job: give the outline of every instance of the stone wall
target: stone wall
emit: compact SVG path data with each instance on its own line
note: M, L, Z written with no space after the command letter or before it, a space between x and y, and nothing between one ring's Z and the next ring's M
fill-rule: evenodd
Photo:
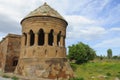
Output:
M33 46L31 47L22 49L21 52L20 56L21 54L21 58L62 58L66 57L66 48L62 47L61 48L59 47L45 46Z
M65 79L72 77L73 77L73 72L66 58L32 58L34 59L30 58L23 58L25 59L21 58L19 62L21 64L17 67L18 71L17 69L18 72L16 73L22 75L26 77L26 76L30 78L30 77L34 78L32 77L39 78L58 79L58 78Z
M4 73L5 69L6 60L7 48L8 42L8 38L3 38L3 39L0 43L0 65L1 71L3 71Z
M0 55L1 59L0 57L1 61L2 59L1 64L1 68L3 72L14 72L14 71L16 67L17 61L19 57L20 53L21 40L21 36L20 35L8 34L1 42L1 46L0 53L1 51Z
M54 32L59 33L59 31L62 31L62 34L65 35L66 35L66 24L67 26L66 22L60 19L51 17L32 17L27 19L26 19L21 23L22 25L22 32L25 33L23 32L28 33L29 33L30 30L33 30L36 34L39 30L40 29L42 28L46 33L49 33L52 28L54 31Z
M33 18L25 19L22 23L22 33L27 35L26 36L26 38L23 34L22 37L22 41L21 56L24 57L25 55L26 59L28 56L30 59L30 55L32 57L36 55L36 57L38 57L37 55L38 53L39 57L49 57L47 58L52 57L65 57L66 55L65 43L66 29L66 24L67 26L66 22L65 22L62 20L57 18L49 17L31 17ZM38 33L40 29L43 29L45 35L44 37L44 41L43 45L38 45ZM52 45L49 45L48 42L50 41L48 37L51 30L53 30L53 41ZM34 35L34 41L33 45L30 45L30 30L32 30ZM61 32L60 36L60 40L58 45L57 42L58 44L57 36L59 33L60 32ZM26 45L24 44L27 43Z

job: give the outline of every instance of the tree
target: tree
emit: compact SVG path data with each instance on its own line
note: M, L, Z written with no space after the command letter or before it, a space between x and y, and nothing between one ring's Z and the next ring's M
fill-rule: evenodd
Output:
M114 56L111 58L115 59L119 59L119 56Z
M100 59L100 60L104 60L102 59L104 58L101 54Z
M70 46L69 47L69 51L68 58L71 60L75 60L77 64L78 63L82 63L86 62L90 60L93 60L95 58L96 54L94 50L87 45L81 42L78 42L80 43Z
M107 55L108 59L111 59L112 57L112 50L110 49L107 50Z

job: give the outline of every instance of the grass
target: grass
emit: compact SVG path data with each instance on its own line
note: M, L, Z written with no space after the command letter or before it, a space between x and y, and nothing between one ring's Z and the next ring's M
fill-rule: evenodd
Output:
M72 78L69 80L84 80L84 78Z
M4 78L10 78L10 76L6 75L1 76Z
M15 80L19 80L19 78L15 76L14 76L10 79Z
M72 63L71 65L74 71L76 76L78 77L82 77L83 79L84 80L113 80L117 77L120 78L120 61L114 61L110 60L112 61L100 61L90 62L80 65L74 64ZM75 80L77 80L76 78Z
M6 78L11 78L13 80L19 80L19 78L15 76L12 77L7 75L4 75L1 77Z

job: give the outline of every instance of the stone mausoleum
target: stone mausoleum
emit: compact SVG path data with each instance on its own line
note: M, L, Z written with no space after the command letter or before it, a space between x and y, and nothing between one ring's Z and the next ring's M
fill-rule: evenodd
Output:
M8 71L12 71L16 74L27 77L31 78L35 77L39 78L54 79L63 78L67 79L68 78L73 77L73 72L66 58L65 37L66 39L66 29L68 24L66 20L56 11L48 5L45 2L44 4L30 13L21 21L22 29L22 35L9 34L6 38L14 37L14 40L10 39L12 40L7 40L8 45L5 41L5 39L0 42L0 55L5 55L2 58L5 58L3 62L1 58L0 60L1 63L0 66L2 70L8 72ZM13 48L9 50L5 50L7 51L4 53L3 48L6 49L10 47L13 46ZM11 68L8 69L8 65L11 65ZM11 41L14 43L13 44L9 44L12 42L8 42ZM7 61L8 59L8 58L12 61ZM17 42L15 44L13 41ZM4 44L6 44L6 45L1 45ZM10 54L8 53L11 52Z

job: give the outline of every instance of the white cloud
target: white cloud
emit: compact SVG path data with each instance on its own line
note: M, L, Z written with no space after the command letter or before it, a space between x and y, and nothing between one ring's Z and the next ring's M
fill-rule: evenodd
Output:
M112 39L102 41L102 42L95 45L94 48L115 48L120 47L120 38L119 37L117 38L110 38Z
M106 31L103 27L97 26L96 25L97 21L89 19L83 16L72 15L70 16L71 15L65 17L67 20L69 24L67 34L67 38L71 38L72 40L72 38L77 39L75 38L80 38L80 37L86 40L89 40L99 38L103 36L105 33L106 35Z
M0 36L0 42L2 40L2 36Z
M41 5L42 5L43 1L34 0L30 1L26 0L23 1L19 0L11 0L13 1L5 0L1 0L0 3L1 3L0 8L0 14L3 14L7 16L16 21L19 21L24 17L31 11L35 9L37 7Z
M84 37L82 38L85 38L89 40L90 38L90 40L93 39L98 39L102 37L103 37L104 34L106 34L106 30L102 27L94 26L96 27L93 26L89 26L91 27L83 28L83 30L80 30L80 34L82 35L79 35Z
M104 34L106 34L106 30L104 28L96 26L96 27L91 26L89 27L75 27L73 31L67 33L69 39L70 37L71 39L74 38L81 38L87 40L91 40L98 39L102 37L103 37Z
M108 25L108 26L111 26L112 25L112 27L117 24L117 26L119 26L120 20L119 16L120 16L120 4L117 1L113 1L113 0L110 1L113 1L115 4L113 4L111 3L111 4L109 4L109 6L112 6L107 9L106 12L104 12L104 14L101 14L105 16L99 19L101 19L101 23L102 25ZM116 4L116 5L115 5Z
M0 42L3 38L4 37L7 35L5 33L0 32Z
M87 18L83 16L73 15L68 15L70 16L66 15L65 17L67 20L69 22L75 25L78 24L91 24L95 23L95 21Z
M88 17L96 17L105 7L110 1L111 0L89 0L89 3L88 3L84 5L82 6L84 6L81 10L81 14L86 15ZM87 0L86 2L88 2Z
M112 28L108 31L120 31L120 27L114 27L116 28Z

